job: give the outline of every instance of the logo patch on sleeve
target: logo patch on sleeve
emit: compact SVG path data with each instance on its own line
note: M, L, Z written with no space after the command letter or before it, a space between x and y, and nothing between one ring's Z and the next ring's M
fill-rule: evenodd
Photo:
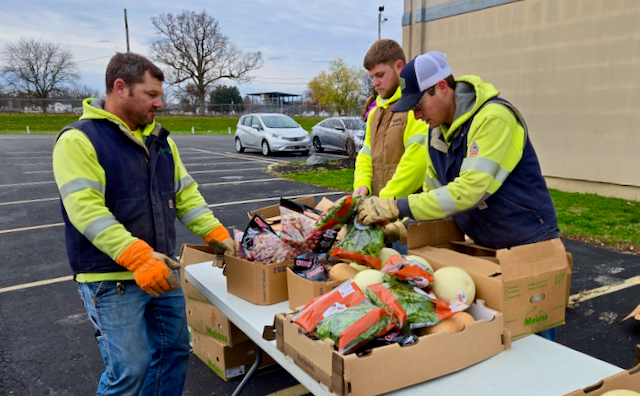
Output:
M470 147L469 150L469 155L470 157L474 157L478 156L479 152L479 147L475 141L474 141Z

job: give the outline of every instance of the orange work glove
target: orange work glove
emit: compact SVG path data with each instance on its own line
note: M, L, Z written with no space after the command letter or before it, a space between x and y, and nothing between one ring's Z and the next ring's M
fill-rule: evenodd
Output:
M224 264L224 254L227 253L235 256L235 247L234 242L226 228L222 226L218 226L210 232L204 239L207 244L211 247L216 256L213 261L213 267L223 268Z
M130 245L120 254L116 260L118 264L133 272L135 281L138 286L153 297L157 297L166 293L180 288L180 283L176 275L172 270L181 268L179 264L165 255L154 251L144 240L137 240Z

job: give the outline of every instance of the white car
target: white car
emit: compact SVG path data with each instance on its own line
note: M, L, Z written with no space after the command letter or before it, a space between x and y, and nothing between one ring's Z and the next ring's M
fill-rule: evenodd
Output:
M288 116L283 114L269 113L253 113L242 116L236 126L235 137L235 147L238 152L244 152L246 148L260 150L265 156L278 152L299 152L303 155L308 155L311 147L311 140L308 132L301 127L297 122Z
M361 149L364 140L366 125L364 121L358 117L348 117L342 116L340 117L331 117L324 120L312 127L311 132L311 137L315 151L319 153L327 149L341 151L352 157Z

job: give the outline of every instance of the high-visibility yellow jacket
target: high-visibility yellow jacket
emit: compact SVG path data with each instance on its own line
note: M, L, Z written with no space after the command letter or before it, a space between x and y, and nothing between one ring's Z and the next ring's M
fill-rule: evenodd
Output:
M137 240L122 224L114 220L113 215L105 204L104 190L106 182L105 171L99 162L95 148L85 134L76 128L62 131L58 137L53 150L53 165L54 177L62 198L62 203L72 225L83 235L90 230L92 244L114 260L130 245ZM168 138L175 169L174 174L174 181L176 188L176 217L194 233L204 238L221 224L214 216L199 191L197 184L188 173L182 162L177 148L174 142ZM89 98L84 101L82 119L108 120L116 124L120 132L137 144L144 146L143 138L150 135L160 128L160 124L155 122L135 131L131 131L124 122L112 114L102 109L103 101ZM75 278L80 282L92 282L104 280L126 280L133 279L133 274L127 270L122 272L79 274Z
M489 104L478 110L488 99L498 96L499 92L492 84L483 82L479 76L461 76L457 81L467 83L467 91L462 83L456 87L456 110L453 122L450 126L444 124L440 127L443 140L433 133L429 142L430 146L445 144L440 151L447 150L457 133L459 127L475 114L466 139L470 150L472 145L480 148L470 156L467 152L467 164L484 162L494 163L507 175L513 170L522 157L525 136L523 128L511 111L501 104ZM496 174L464 164L459 176L452 182L441 187L437 181L438 176L431 158L427 158L426 177L422 193L409 196L407 202L413 218L421 221L439 219L476 207L485 196L498 190L504 180L496 180ZM405 204L405 200L397 203L401 209Z
M412 217L417 220L433 220L451 216L465 233L480 245L498 249L556 238L559 230L555 210L534 149L526 132L526 125L518 110L506 100L497 97L499 92L492 84L484 83L478 76L462 76L458 81L455 91L456 108L452 125L442 125L440 134L437 129L430 132L427 169L423 193L397 200L401 215Z
M401 90L399 86L393 96L384 102L378 97L375 108L371 110L366 123L366 134L362 148L356 157L354 179L354 190L361 186L367 187L370 194L386 198L393 197L400 198L416 192L420 189L424 181L424 174L426 167L426 140L428 133L428 125L421 120L416 120L413 111L406 113L392 113L393 105L401 98Z

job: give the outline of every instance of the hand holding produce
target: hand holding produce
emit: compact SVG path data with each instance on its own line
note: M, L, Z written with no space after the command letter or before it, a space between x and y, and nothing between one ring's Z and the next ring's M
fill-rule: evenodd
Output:
M396 205L394 198L382 198L374 196L363 200L358 207L358 220L364 225L368 225L385 222L394 222L398 219L399 211Z
M356 195L354 196L345 196L337 201L319 217L316 223L316 227L320 230L326 230L341 225L347 224L351 218L354 210L362 198Z

